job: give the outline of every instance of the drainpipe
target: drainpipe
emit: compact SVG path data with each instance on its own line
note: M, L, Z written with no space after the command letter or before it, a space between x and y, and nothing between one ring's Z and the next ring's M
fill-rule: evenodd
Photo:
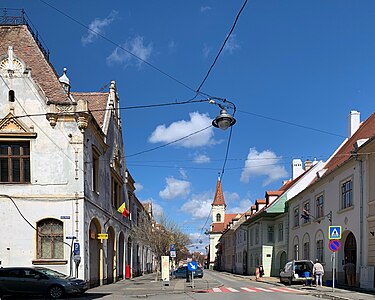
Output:
M359 250L360 266L364 265L363 264L363 213L363 193L364 195L363 188L364 190L363 183L363 161L360 159L358 159L358 155L356 155L356 159L359 163L359 169L360 175L359 173L360 185L360 245Z

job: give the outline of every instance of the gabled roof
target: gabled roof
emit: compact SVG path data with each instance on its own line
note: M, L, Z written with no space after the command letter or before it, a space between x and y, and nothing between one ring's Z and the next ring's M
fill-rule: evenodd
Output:
M239 219L241 215L239 214L225 214L224 222L217 223L215 222L211 224L212 228L211 229L211 233L221 233L226 229L228 224L234 219L234 220Z
M109 94L109 92L73 92L72 94L76 101L80 99L86 100L88 103L88 107L90 111L94 117L99 126L102 127L104 120Z
M60 104L70 104L72 102L68 95L59 82L59 77L51 64L47 60L32 36L26 25L18 25L14 26L4 25L0 25L0 56L1 56L6 54L9 46L13 46L14 55L25 63L25 68L31 68L31 76L39 86L49 101Z
M213 202L211 205L213 206L216 205L222 205L226 206L222 189L222 185L219 177L217 182L215 194Z
M323 176L325 176L332 171L337 167L341 165L345 162L351 158L351 152L355 150L354 145L357 140L374 137L375 133L375 112L370 117L363 122L355 133L345 142L331 159L327 163L325 167L327 170Z

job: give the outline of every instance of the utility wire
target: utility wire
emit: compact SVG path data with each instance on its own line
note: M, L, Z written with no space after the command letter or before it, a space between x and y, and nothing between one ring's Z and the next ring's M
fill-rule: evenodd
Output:
M170 142L153 148L149 149L136 153L130 155L126 155L126 158L135 156L149 152L156 150L178 142L185 139L190 137L201 132L210 128L214 126L210 125L204 128L194 132L185 136Z
M232 33L235 27L240 16L248 1L249 0L245 0L241 8L238 13L232 26L221 47L214 60L207 73L196 91L196 93L200 93L200 90L206 81L211 71L215 65L226 44Z
M141 61L150 67L183 86L193 92L196 93L194 89L178 79L160 69L160 68L143 59L137 55L128 50L117 43L106 37L102 34L90 28L86 25L59 9L47 2L43 0L38 0L48 6L59 13L65 16L66 17L89 31L105 40L111 44L119 48L134 57L140 61Z

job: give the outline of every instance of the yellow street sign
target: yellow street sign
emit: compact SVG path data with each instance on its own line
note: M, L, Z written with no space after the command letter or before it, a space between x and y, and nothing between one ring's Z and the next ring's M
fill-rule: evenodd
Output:
M97 239L108 239L108 234L99 233L97 237Z

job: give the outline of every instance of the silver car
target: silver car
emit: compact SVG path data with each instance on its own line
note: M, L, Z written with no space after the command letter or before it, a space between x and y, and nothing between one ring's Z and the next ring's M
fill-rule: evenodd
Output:
M313 280L313 267L314 263L310 260L293 260L286 263L285 267L280 271L280 282L290 284L297 282L307 284L311 284Z
M83 294L88 288L87 282L83 280L70 277L58 272L47 268L37 267L33 268L25 267L8 267L4 268L0 268L0 297L4 295L43 295L54 299L58 299L68 294Z

